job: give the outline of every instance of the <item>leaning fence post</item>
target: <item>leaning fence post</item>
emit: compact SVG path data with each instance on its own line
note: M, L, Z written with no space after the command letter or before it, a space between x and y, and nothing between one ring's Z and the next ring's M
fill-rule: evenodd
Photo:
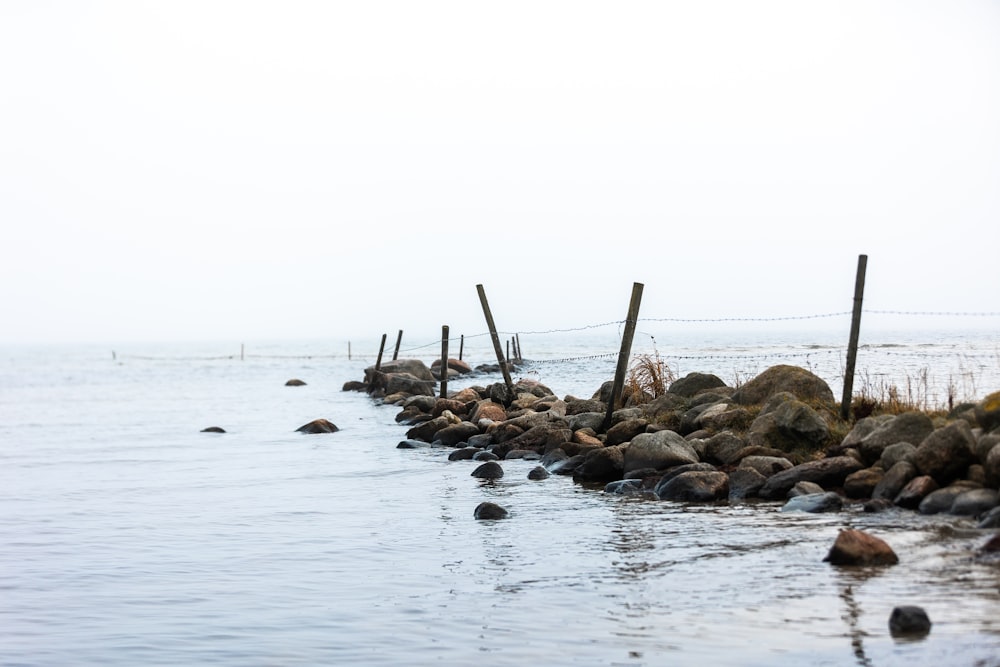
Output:
M497 331L488 303L483 286L479 283L477 290L484 314L490 333L497 359L511 400L514 398L514 390L507 363L503 355Z
M375 370L376 372L380 371L381 363L386 340L387 334L383 334L375 366Z
M606 431L610 427L613 413L622 396L625 378L640 305L643 288L643 283L634 283L620 351L611 396L609 400L602 430Z
M459 354L458 358L460 361L463 359L464 343L464 334L460 336L460 343Z
M521 349L521 345L520 341L519 334L515 334L516 350L516 357L519 363L523 360Z
M440 398L447 398L448 361L449 327L446 325L442 325L442 345L440 375L441 375L440 384L441 385L440 394Z
M398 354L403 333L403 330L399 330L396 341L394 352L392 358L394 361L398 359Z
M842 420L847 420L850 412L853 392L853 385L859 336L867 259L867 255L859 255L857 269L854 296L852 319L845 371L843 392L840 415Z

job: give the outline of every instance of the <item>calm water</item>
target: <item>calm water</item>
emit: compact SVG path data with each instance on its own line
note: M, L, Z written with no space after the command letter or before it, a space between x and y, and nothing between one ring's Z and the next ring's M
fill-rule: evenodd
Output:
M241 362L239 346L144 346L115 350L95 347L7 348L0 355L0 665L311 665L488 664L660 665L708 662L717 665L1000 665L1000 565L971 557L986 536L962 520L901 513L816 515L780 513L776 504L707 507L614 498L558 475L537 483L526 479L533 462L505 461L506 477L492 485L470 478L473 462L447 462L447 450L397 450L405 430L394 422L397 408L376 405L365 395L340 391L344 381L359 379L372 358L349 360L322 344L252 344ZM776 355L805 353L836 368L835 341L799 340L692 340L683 345L654 340L658 352L699 358L672 362L717 372L729 382L728 369L796 362ZM546 383L558 394L590 395L615 370L606 339L549 341L524 337L521 346L540 362L522 372ZM956 338L894 342L885 368L943 368L996 352L996 337ZM836 569L821 561L839 530L851 525L886 538L902 559L899 566L866 570ZM935 624L923 641L899 642L890 638L886 623L894 605L921 604ZM476 522L472 509L486 499L510 508L506 522ZM319 416L331 419L342 431L327 435L301 435L293 429ZM474 364L489 361L488 339L468 340L466 358ZM998 382L986 363L976 382ZM284 387L291 377L305 379L307 387ZM429 361L440 352L430 348L417 356ZM214 424L227 434L200 433Z

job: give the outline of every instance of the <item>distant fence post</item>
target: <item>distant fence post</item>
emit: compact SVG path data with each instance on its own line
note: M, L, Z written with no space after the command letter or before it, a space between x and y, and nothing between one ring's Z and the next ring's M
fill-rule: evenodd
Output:
M376 372L380 371L381 364L383 353L385 346L387 334L383 334L375 366L375 370Z
M351 344L350 340L349 342L348 340L348 353L347 351L348 359L351 360L352 359Z
M460 336L460 343L459 354L458 358L460 361L463 359L464 343L464 334Z
M241 361L245 361L245 344L241 343L241 353L240 357Z
M488 303L483 286L479 283L477 290L487 324L489 329L495 352L506 386L509 392L509 397L512 401L514 397L514 390L512 381L509 373L508 366L504 358L497 331Z
M440 382L440 398L447 398L448 361L449 327L443 324L442 329L441 353Z
M521 348L521 342L520 344L519 334L515 334L516 350L516 357L519 362L523 360Z
M845 371L843 392L840 415L843 420L847 420L850 413L853 391L853 385L858 345L867 259L867 255L861 254L858 259L854 296L852 319Z
M603 432L610 427L613 413L621 399L624 387L624 382L626 373L640 305L643 288L643 283L634 283L620 351L611 395L602 427Z
M398 358L398 354L401 342L401 339L403 334L403 330L399 330L397 337L394 351L392 359L397 360Z

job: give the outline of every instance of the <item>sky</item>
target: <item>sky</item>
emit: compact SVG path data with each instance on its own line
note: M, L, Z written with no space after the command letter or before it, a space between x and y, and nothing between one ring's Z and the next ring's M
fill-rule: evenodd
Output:
M1000 3L994 0L692 1L339 2L6 0L0 3L0 292L0 343L351 338L406 330L416 337L487 331L476 287L482 285L499 330L537 332L625 319L634 282L643 284L640 318L798 316L851 310L858 255L868 255L864 307L898 311L1000 311L996 258L1000 239Z

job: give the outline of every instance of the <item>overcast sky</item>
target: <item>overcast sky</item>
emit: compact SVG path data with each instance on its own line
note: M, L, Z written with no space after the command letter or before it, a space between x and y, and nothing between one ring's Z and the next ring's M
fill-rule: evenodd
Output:
M0 3L0 296L2 341L256 340L438 332L447 323L455 334L486 331L475 285L483 284L501 330L546 330L624 319L633 282L645 284L640 317L785 316L850 310L858 254L869 255L865 306L877 310L1000 311L1000 4L994 0L546 2L334 2L6 0Z

